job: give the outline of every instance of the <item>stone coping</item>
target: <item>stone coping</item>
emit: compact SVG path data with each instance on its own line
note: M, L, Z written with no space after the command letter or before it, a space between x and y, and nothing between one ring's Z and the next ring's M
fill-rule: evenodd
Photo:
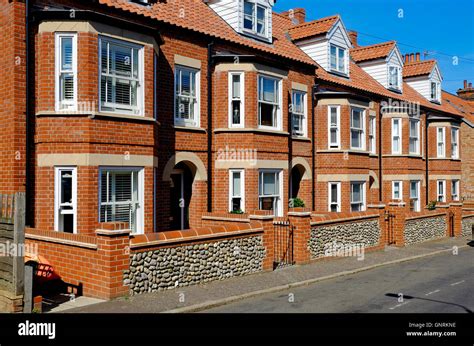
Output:
M375 218L379 218L380 216L377 212L377 215L370 211L366 211L364 212L353 212L337 213L317 214L313 214L312 217L311 226L346 222L353 221L357 221L370 219Z
M262 233L263 229L258 222L252 222L249 224L240 224L220 226L203 227L192 229L177 231L170 231L138 235L132 236L130 243L130 248L139 248L172 244L192 242L201 242L208 239L225 238L252 234L257 233Z
M211 213L205 213L202 215L202 219L205 220L225 221L238 222L250 222L249 214L247 213L240 214L224 213L215 212Z
M435 217L446 216L446 213L442 213L438 212L437 213L433 213L418 215L407 216L406 218L407 222L408 220L412 220Z
M101 229L97 229L96 232L97 235L113 236L120 235L126 235L131 233L131 230L127 229L121 230L113 230Z
M46 231L27 228L25 230L25 238L28 239L38 240L42 241L55 243L72 246L93 249L97 249L97 240L95 236L84 235L76 234L63 233L52 231Z
M474 213L472 214L470 214L462 215L462 218L467 218L474 217Z

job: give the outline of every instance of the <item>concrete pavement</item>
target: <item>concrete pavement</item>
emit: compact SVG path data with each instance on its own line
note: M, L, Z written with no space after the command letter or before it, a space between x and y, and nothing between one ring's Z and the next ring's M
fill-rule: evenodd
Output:
M441 240L427 242L403 248L397 248L389 247L384 250L365 254L364 260L359 260L355 257L340 258L315 262L307 265L294 266L272 272L266 272L223 280L189 287L182 287L162 292L151 293L130 297L126 297L110 301L65 311L78 313L83 312L132 313L185 312L198 311L259 295L282 291L292 288L311 284L315 282L369 270L379 267L433 255L444 252L452 253L454 249L460 249L467 248L468 238L445 238Z

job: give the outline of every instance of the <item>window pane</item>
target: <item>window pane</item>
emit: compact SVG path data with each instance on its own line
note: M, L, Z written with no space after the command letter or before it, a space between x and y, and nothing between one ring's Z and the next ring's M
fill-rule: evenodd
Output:
M262 80L263 101L275 103L277 102L276 93L275 94L276 88L276 81L271 79L265 78L260 79Z
M132 51L130 48L112 44L110 44L111 55L112 65L112 69L111 73L124 76L131 77L132 75Z
M73 38L71 37L62 37L61 40L61 69L64 70L72 70L73 66L72 67L73 61Z
M337 129L332 128L330 131L330 139L331 143L337 143Z
M232 196L236 197L240 197L241 195L241 173L239 172L233 172L233 187Z
M244 28L246 29L253 30L254 11L254 7L255 5L253 3L246 1L244 3Z
M337 126L337 109L336 107L332 107L331 110L331 117L330 115L331 122L331 126Z
M240 110L241 102L237 100L236 101L232 101L232 123L235 124L240 124L241 120L240 119Z
M260 103L260 125L274 127L277 125L274 122L274 108L275 106L263 103Z
M337 185L335 184L331 184L331 203L336 203L338 202L337 197L338 199L337 189Z
M61 171L61 190L60 203L72 203L72 171Z
M275 195L277 194L276 181L276 175L273 173L264 173L263 176L263 195Z
M361 184L352 184L352 188L351 201L354 202L359 202L362 200L361 197Z
M356 110L353 110L352 113L352 125L350 125L354 128L361 128L361 112Z
M345 58L344 60L345 54L345 50L339 48L338 51L338 70L342 72L345 70Z
M336 57L337 52L337 48L335 46L331 46L330 49L330 59L331 67L332 69L336 69L337 67L336 63L337 59L337 55Z
M266 33L265 32L265 8L258 6L257 9L257 33L262 34Z
M235 99L239 99L240 97L240 75L232 75L232 97Z
M361 146L360 134L359 131L351 131L351 146L356 148L360 148Z

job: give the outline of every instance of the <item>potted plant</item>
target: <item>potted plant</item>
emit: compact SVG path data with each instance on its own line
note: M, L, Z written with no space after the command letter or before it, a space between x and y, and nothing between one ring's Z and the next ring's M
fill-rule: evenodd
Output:
M430 201L427 205L427 209L430 210L434 210L436 209L437 201Z

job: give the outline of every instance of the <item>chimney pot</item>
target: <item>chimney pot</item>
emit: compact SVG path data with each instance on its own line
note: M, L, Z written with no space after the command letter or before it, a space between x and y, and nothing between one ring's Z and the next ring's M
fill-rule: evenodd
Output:
M414 62L414 53L411 53L410 56L410 62Z
M358 47L358 35L357 31L350 31L348 32L349 36L351 42L354 47Z
M418 51L416 54L416 61L420 61L420 54Z
M469 88L472 88L472 82L469 83Z
M466 89L468 84L466 79L465 81L464 79L464 89Z

